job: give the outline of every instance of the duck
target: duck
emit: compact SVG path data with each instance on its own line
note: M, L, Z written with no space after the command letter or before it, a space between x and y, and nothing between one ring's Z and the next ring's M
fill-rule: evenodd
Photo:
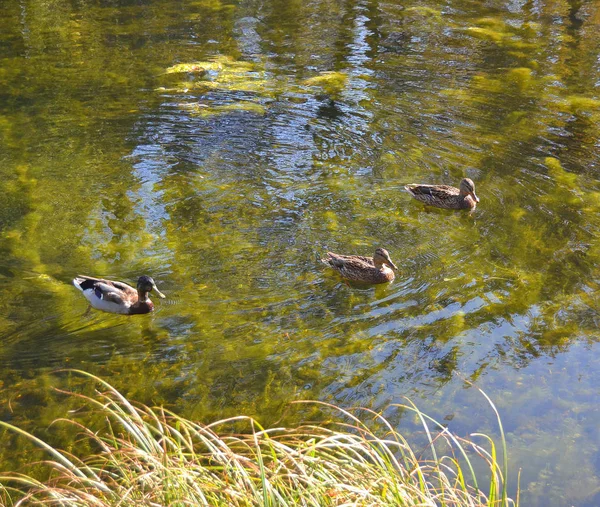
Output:
M159 291L152 277L145 275L139 277L136 289L123 282L103 279L82 275L80 275L73 279L73 285L80 290L89 302L91 307L105 312L125 315L146 314L154 311L154 304L147 296L153 289L160 298L166 297Z
M394 280L395 276L394 271L398 270L397 266L393 263L387 250L383 248L377 248L374 253L373 257L367 257L356 255L342 255L331 252L327 252L327 257L320 260L325 264L339 272L346 279L352 281L373 284L385 283Z
M464 178L460 183L460 187L458 188L452 186L442 185L408 184L404 188L416 199L432 206L447 209L467 209L474 210L479 200L475 192L475 186L473 181L468 178Z

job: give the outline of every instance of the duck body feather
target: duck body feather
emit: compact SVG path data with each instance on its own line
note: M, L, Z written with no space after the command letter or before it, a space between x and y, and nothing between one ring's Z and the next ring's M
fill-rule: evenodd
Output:
M423 202L429 205L445 209L475 209L477 203L470 195L461 193L460 189L452 186L444 185L409 184L404 187L416 200Z
M331 252L327 252L327 257L322 259L322 262L337 271L345 278L351 281L376 284L389 282L395 279L395 275L394 271L384 264L380 268L376 267L373 258L355 255L342 255Z
M93 308L110 313L130 315L135 314L144 314L153 311L155 305L145 296L145 300L140 300L140 296L137 290L131 286L123 282L96 278L82 275L80 275L73 280L73 285L81 291Z

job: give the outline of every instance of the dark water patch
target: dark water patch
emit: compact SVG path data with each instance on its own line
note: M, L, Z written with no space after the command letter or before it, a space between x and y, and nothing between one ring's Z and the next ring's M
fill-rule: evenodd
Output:
M380 410L408 394L423 408L461 434L496 431L485 402L464 380L475 381L498 405L507 431L511 464L522 469L522 501L528 505L593 505L598 483L597 389L599 188L597 10L593 3L453 2L264 2L259 5L218 1L182 2L42 2L9 2L0 24L0 46L5 54L0 67L0 183L5 205L0 210L0 416L30 428L45 427L71 407L63 400L49 402L48 386L66 380L48 373L64 366L80 367L106 377L129 396L207 420L243 412L273 423L290 400L307 397ZM168 298L158 301L153 315L130 317L85 312L86 302L69 282L78 272L134 282L142 274L151 274ZM370 256L378 245L387 248L400 271L393 284L360 288L345 282L317 260L328 251ZM402 190L405 183L457 184L464 175L474 179L481 202L473 214L428 208ZM5 450L2 463L15 463ZM411 424L400 413L397 424Z

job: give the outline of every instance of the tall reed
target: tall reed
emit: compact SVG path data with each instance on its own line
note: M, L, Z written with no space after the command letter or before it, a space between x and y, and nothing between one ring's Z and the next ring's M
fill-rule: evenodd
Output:
M427 452L410 444L384 417L370 410L350 411L319 402L313 402L336 415L325 423L265 429L255 419L240 416L205 425L185 419L162 408L151 408L130 402L108 383L86 372L70 370L90 378L103 388L94 398L72 393L104 415L104 427L98 431L72 420L66 420L80 431L96 451L90 455L78 457L56 449L32 435L2 421L0 425L24 436L48 452L49 479L43 482L21 473L0 473L0 498L7 507L36 504L68 506L315 506L367 505L422 506L506 506L518 504L508 498L506 489L507 453L501 426L503 464L497 461L496 445L491 438L483 436L487 448L455 435L411 404L399 406L414 413L421 422L427 439ZM474 458L484 464L489 483L484 494L475 472ZM230 428L244 424L248 430L233 434ZM496 407L488 400L497 416Z

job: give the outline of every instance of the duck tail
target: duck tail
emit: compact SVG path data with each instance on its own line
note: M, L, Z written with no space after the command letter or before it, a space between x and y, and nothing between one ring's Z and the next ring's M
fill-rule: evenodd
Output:
M325 264L329 266L333 266L332 260L333 261L336 255L331 252L327 252L325 257L321 258L320 261Z
M344 261L336 254L331 252L327 252L327 258L322 259L322 261L326 264L331 267L338 268L343 266L344 265Z
M82 292L89 289L93 289L96 282L85 277L79 276L72 280L73 285Z

